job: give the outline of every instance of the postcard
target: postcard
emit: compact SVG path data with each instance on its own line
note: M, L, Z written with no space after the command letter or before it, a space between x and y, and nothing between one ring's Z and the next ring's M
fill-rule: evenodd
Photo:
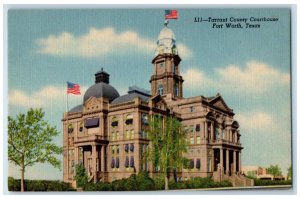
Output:
M291 8L175 8L106 9L102 8L84 9L8 9L8 113L7 142L8 152L8 192L28 191L114 191L203 190L272 188L291 189L292 185L291 70Z

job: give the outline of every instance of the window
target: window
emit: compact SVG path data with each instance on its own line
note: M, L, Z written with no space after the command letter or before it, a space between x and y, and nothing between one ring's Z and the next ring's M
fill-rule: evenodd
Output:
M190 108L190 112L194 112L194 107L192 105Z
M115 139L116 133L114 132L112 132L112 138L111 138L113 142Z
M177 83L175 84L174 85L174 92L175 96L178 96L179 94L178 83Z
M128 153L129 149L129 144L125 144L125 152Z
M189 132L192 133L194 132L194 127L195 126L191 125L189 127Z
M73 131L73 124L69 124L68 127L68 133L72 133Z
M194 159L190 159L190 169L193 169L194 167Z
M189 127L187 126L183 126L183 131L186 133L188 133Z
M99 127L99 118L90 118L86 120L85 125L86 128L90 128Z
M141 132L141 138L147 138L147 132L143 130Z
M115 168L115 159L116 158L112 157L111 166L111 168Z
M125 167L128 168L129 166L129 158L130 157L126 156L125 161Z
M133 168L134 168L134 158L135 157L131 156L130 161L130 167Z
M83 132L83 124L84 123L80 122L79 127L79 132Z
M131 130L130 135L130 139L134 139L134 132L135 131Z
M164 67L166 65L164 64L166 63L162 62L158 64L160 67Z
M142 124L144 125L148 125L148 115L146 114L142 114L141 118L142 120Z
M191 137L190 140L190 144L194 144L194 137Z
M111 146L111 151L113 155L115 152L115 146Z
M201 140L200 136L197 136L197 144L200 144Z
M200 132L200 124L197 124L196 127L195 131L196 129L196 132Z
M116 157L116 161L115 166L118 170L119 167L119 157Z
M132 125L133 123L133 115L132 114L128 114L126 117L125 124L128 125Z
M130 144L130 151L133 152L134 152L134 144L132 144L134 143Z
M177 66L175 65L173 65L173 73L176 74L177 72Z
M130 131L127 130L125 133L125 137L126 139L130 139Z
M116 132L116 140L119 140L119 132Z
M158 93L159 95L163 95L164 92L163 85L160 84L158 87Z
M116 117L113 117L112 119L111 126L113 127L117 127L118 125L118 121Z
M119 147L120 149L119 145L116 145L116 153L119 154Z

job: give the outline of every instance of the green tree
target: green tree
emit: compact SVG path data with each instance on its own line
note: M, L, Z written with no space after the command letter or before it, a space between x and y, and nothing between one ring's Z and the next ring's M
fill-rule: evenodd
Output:
M290 166L287 170L287 177L288 179L292 179L292 166Z
M56 155L61 154L63 150L62 147L59 147L52 143L53 138L59 134L55 127L50 126L44 119L45 113L40 109L31 109L25 114L19 113L15 118L8 116L8 159L13 163L21 168L21 191L24 192L24 176L26 168L33 165L37 163L49 163L56 168L60 168L61 162L57 159Z
M151 142L151 146L150 146L146 156L151 160L153 164L159 171L164 179L165 183L165 190L169 189L168 185L169 183L169 172L172 171L178 172L186 165L188 161L183 155L187 150L187 145L185 133L182 129L181 124L178 119L173 116L166 116L166 117L155 115L150 118L148 132L149 138Z
M282 174L281 168L277 165L269 165L271 166L267 168L267 173L273 175L273 178L277 176L281 176Z
M76 186L78 187L82 187L88 183L88 175L85 168L83 164L78 164L75 166L76 172L76 174L74 178L76 181Z

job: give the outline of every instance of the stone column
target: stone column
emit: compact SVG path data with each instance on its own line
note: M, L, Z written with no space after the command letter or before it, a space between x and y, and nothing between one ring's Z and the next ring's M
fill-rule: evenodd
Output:
M97 153L96 144L93 144L92 147L92 169L94 177L94 181L96 184L97 180L97 170L96 165L97 157Z
M208 140L208 134L207 123L205 120L204 125L204 139L207 140Z
M212 155L211 159L212 157L212 162L211 166L212 168L212 172L214 172L214 166L215 168L214 164L215 160L214 159L214 150L212 148Z
M228 136L229 132L228 134L229 130L228 128L225 128L225 140L228 141Z
M74 162L76 166L79 162L79 147L74 147Z
M238 171L241 172L242 171L241 168L241 151L238 151L238 159L239 163L238 161L239 166Z
M212 122L211 125L211 140L214 140L214 127Z
M105 145L101 145L101 172L105 172Z
M229 175L229 149L226 149L226 174Z
M235 175L236 171L236 162L237 164L236 159L236 151L233 150L233 172Z
M223 150L224 149L220 148L220 160L221 172L224 173L224 168L223 155Z

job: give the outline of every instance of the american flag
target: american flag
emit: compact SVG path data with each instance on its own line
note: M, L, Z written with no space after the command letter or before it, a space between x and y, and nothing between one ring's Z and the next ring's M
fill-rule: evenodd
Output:
M177 19L178 18L178 14L177 10L165 10L165 19Z
M80 90L80 86L78 84L70 83L72 82L67 82L67 91L68 95L70 93L75 95L79 95L81 94Z

